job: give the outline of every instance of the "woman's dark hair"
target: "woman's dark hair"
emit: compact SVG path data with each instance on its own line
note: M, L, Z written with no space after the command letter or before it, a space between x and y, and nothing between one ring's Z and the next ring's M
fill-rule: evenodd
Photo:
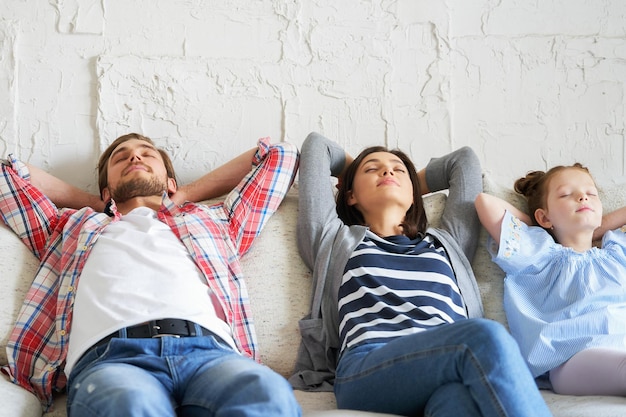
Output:
M348 167L338 184L338 190L336 198L336 207L339 218L347 225L365 225L365 221L361 212L353 205L348 205L348 193L352 190L355 176L358 169L365 158L372 153L381 152L391 153L400 159L406 167L412 184L413 192L413 203L407 211L405 217L400 225L403 230L403 234L412 239L416 238L419 233L423 233L426 229L427 225L427 219L423 204L422 195L420 188L416 169L409 157L403 152L397 149L389 150L385 147L381 146L374 146L365 149L360 153Z
M148 137L135 133L130 133L125 135L118 137L114 142L110 144L100 157L97 168L98 172L98 180L100 195L102 199L102 191L108 186L108 162L111 155L116 148L121 144L132 139L136 139L144 141L154 146L154 142ZM163 150L157 147L157 150L162 157L168 178L173 178L176 182L176 176L172 162L168 154Z
M525 176L515 181L514 186L514 190L518 193L524 195L527 201L529 213L534 225L540 226L535 217L535 213L537 209L546 208L547 202L548 185L551 179L557 174L568 169L578 169L590 175L591 175L588 169L580 163L575 163L570 166L555 166L546 172L542 171L531 171Z

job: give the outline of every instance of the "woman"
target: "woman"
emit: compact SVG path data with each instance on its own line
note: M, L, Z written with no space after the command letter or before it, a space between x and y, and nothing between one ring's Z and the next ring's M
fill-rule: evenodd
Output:
M512 337L496 322L483 319L479 292L468 260L473 257L480 225L473 204L475 198L482 190L481 168L476 155L467 147L432 161L419 174L404 153L377 147L365 149L353 162L338 145L313 132L305 141L301 151L298 241L301 256L314 272L314 292L311 315L301 322L302 344L296 373L291 380L294 386L307 389L327 389L333 382L338 407L404 415L458 415L461 409L464 416L550 416ZM440 229L427 228L421 194L448 189L447 202ZM340 177L336 202L329 181L331 176Z
M571 166L557 166L547 171L534 171L516 181L515 190L527 198L530 216L495 196L480 194L476 200L476 206L481 222L500 248L493 254L495 262L506 272L504 305L510 327L534 376L547 376L555 393L574 395L626 395L626 236L624 228L618 229L626 223L626 207L603 217L603 209L594 180L586 168L577 163ZM604 234L601 247L593 247L593 241Z

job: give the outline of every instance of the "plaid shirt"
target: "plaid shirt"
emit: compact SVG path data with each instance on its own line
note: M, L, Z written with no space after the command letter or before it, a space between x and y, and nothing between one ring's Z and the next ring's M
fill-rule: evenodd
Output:
M79 210L60 210L38 190L30 184L30 174L24 164L10 156L10 166L3 165L0 180L0 214L5 222L42 262L19 314L7 346L8 366L3 369L16 383L37 395L46 410L52 405L52 392L65 386L66 378L62 370L66 356L71 325L73 303L80 276L91 249L106 226L122 218L113 202L109 214L94 211L90 207ZM276 210L293 182L298 164L298 152L295 146L285 143L270 146L269 138L261 139L253 161L253 169L227 197L223 203L210 206L187 203L179 208L165 195L157 217L168 225L183 243L204 275L208 285L220 301L236 343L241 352L258 360L255 350L256 338L252 321L248 297L239 260L247 251L269 218Z

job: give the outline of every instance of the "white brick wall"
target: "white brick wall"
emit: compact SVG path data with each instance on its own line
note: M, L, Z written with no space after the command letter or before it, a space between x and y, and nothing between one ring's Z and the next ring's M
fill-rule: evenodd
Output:
M171 152L184 183L252 146L263 135L300 144L309 131L316 130L338 139L354 154L366 145L383 144L408 150L419 167L431 157L465 144L476 149L486 170L507 185L528 170L577 161L587 164L598 179L624 179L626 167L624 136L624 83L626 79L626 3L622 0L369 0L2 0L0 8L0 153L12 152L87 190L95 191L94 166L101 148L121 134L136 130L151 137Z

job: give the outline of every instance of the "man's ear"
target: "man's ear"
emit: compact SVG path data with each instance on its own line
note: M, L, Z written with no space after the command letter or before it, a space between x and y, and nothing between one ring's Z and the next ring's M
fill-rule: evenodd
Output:
M553 226L552 225L551 221L550 221L546 210L540 208L540 209L535 210L534 216L538 224L545 229L549 229Z
M105 203L109 201L111 197L108 187L106 187L102 190L101 194L101 198Z
M176 192L177 190L177 184L175 179L173 178L168 178L167 181L167 188L168 196L170 196Z

